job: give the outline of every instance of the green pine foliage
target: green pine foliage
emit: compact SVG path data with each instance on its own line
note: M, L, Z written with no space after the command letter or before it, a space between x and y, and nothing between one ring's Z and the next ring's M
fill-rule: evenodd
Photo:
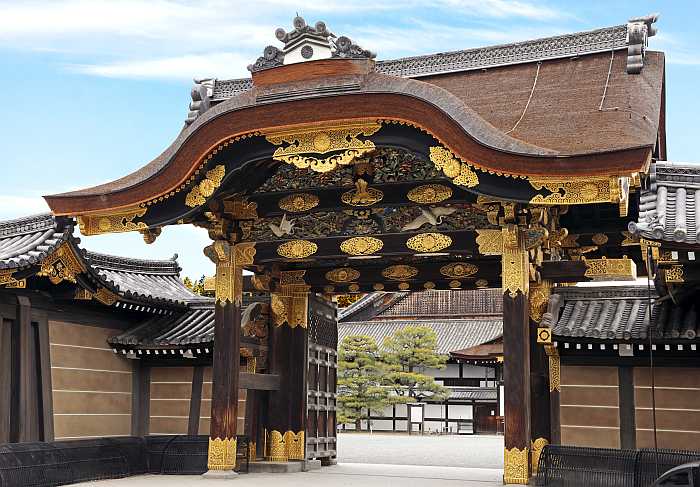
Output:
M376 341L372 337L358 335L345 337L339 346L338 393L339 412L338 419L339 424L354 422L359 431L362 419L368 419L368 411L381 412L388 403L389 390L382 385L382 380L384 369L379 359L380 355Z
M412 326L398 330L391 336L385 338L381 358L387 369L384 379L385 384L391 386L395 394L391 398L392 403L402 403L428 400L433 401L441 401L449 397L449 389L435 382L434 378L424 373L426 368L445 369L447 356L437 353L437 337L434 331L428 327Z
M202 275L199 280L193 281L188 277L184 277L183 283L186 287L196 294L203 295L204 293L204 282L206 276Z

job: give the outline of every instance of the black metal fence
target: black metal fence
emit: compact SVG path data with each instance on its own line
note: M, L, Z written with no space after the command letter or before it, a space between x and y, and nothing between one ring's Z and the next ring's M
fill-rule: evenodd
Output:
M670 469L679 465L700 459L700 452L661 449L657 452L649 449L625 450L549 445L543 451L540 458L536 485L543 487L649 487L661 475Z
M164 474L197 475L207 471L208 436L180 436L162 436L107 438L84 440L61 441L49 443L40 442L8 444L0 445L0 487L51 487L89 481L121 478L149 473ZM239 441L239 458L237 465L244 464L247 472L247 438L241 437Z

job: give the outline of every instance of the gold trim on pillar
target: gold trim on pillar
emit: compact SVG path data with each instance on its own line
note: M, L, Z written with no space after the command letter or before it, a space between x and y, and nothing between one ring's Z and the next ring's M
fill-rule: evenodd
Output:
M215 294L217 304L236 303L240 305L242 298L243 285L242 270L243 266L253 264L256 252L255 243L240 243L235 246L224 240L217 240L203 251L216 265Z
M528 295L529 281L529 267L528 256L524 246L522 231L517 225L509 224L502 228L502 242L503 246L502 263L502 288L504 293L507 292L514 299L519 291L524 295Z
M674 265L669 268L665 269L665 282L670 283L681 283L685 282L683 265Z
M266 454L266 460L273 462L286 462L288 458L283 435L279 431L273 430L269 433L267 444L269 450Z
M504 476L503 480L505 484L527 484L529 480L529 453L528 448L519 449L514 447L514 448L504 450Z
M339 165L348 165L356 158L364 155L376 149L375 145L371 140L359 140L360 134L366 137L374 135L382 126L375 120L360 120L334 123L326 123L281 130L271 131L264 136L271 143L278 146L287 145L276 149L272 156L274 160L281 161L301 169L308 168L315 172L323 173L333 170ZM316 157L326 155L331 154L326 157Z
M310 288L304 281L305 270L299 271L285 271L281 273L279 292L271 294L271 307L273 322L276 326L282 326L285 322L292 328L299 326L306 329L308 325L308 295Z
M305 460L305 435L304 431L300 431L296 434L290 430L284 433L284 442L288 460Z
M113 233L146 230L149 228L145 222L132 222L137 217L143 217L148 209L144 207L132 207L121 210L116 210L112 213L100 214L81 215L77 216L79 227L81 234L88 236L107 233Z
M248 461L251 462L255 462L257 459L257 445L255 441L250 441L248 444Z
M41 276L48 277L53 284L57 284L64 280L74 283L76 282L76 276L86 270L81 260L77 258L68 243L63 243L51 254L42 262L41 268L37 275Z
M226 438L222 439L218 437L214 439L209 438L208 455L207 465L209 470L234 470L236 463L236 458L237 442L236 438Z
M549 391L552 392L556 391L561 392L560 377L560 356L557 348L552 345L545 345L545 351L549 360Z
M531 442L531 472L533 476L537 474L539 465L539 460L542 452L545 446L549 444L548 440L544 438L538 438Z
M546 311L548 301L551 294L551 283L547 281L543 281L540 283L530 286L529 301L529 315L531 320L537 323L541 323L542 316Z

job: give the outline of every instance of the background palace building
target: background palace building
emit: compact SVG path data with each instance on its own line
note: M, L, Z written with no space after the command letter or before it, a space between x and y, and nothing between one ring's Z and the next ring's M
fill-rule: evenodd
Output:
M698 310L700 169L666 162L664 53L646 49L657 18L651 15L603 29L499 46L381 61L345 36L335 37L321 21L310 27L298 16L291 31L277 30L280 47L269 46L250 67L251 79L196 81L184 127L170 147L137 172L98 187L46 197L52 213L0 222L0 444L0 477L30 475L33 467L71 481L91 479L87 465L104 476L123 476L146 471L227 474L245 464L252 472L273 461L290 470L335 462L337 353L338 338L361 332L381 340L403 325L425 323L437 331L439 351L449 355L448 368L433 373L452 393L445 403L428 405L427 429L453 431L466 419L476 431L504 433L504 482L525 484L536 470L544 444L632 449L650 447L694 449L700 440ZM90 234L138 231L151 244L169 224L205 227L213 243L203 251L216 265L214 298L195 295L181 283L177 259L158 261L90 252ZM405 431L405 410L389 410L373 419L375 429ZM340 294L367 294L339 313L330 297ZM66 451L67 475L42 444ZM577 286L573 283L628 279L629 286ZM636 285L637 276L649 276L652 287ZM655 384L650 383L650 353L655 364ZM75 438L92 446L77 452Z

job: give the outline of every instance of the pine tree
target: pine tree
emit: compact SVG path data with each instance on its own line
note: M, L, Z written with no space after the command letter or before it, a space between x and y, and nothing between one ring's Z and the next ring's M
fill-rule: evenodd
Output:
M398 330L384 340L382 359L388 370L383 382L391 386L396 394L391 401L395 403L401 403L426 400L441 401L449 397L449 389L435 382L434 378L424 373L426 368L444 369L446 365L447 356L437 353L437 337L434 331L428 327L416 326L411 326Z
M338 422L343 423L354 422L358 431L361 427L361 419L369 419L369 410L382 411L388 403L389 391L382 384L383 367L379 359L379 351L375 339L368 336L358 335L354 336L346 336L339 347L338 392L339 413Z

